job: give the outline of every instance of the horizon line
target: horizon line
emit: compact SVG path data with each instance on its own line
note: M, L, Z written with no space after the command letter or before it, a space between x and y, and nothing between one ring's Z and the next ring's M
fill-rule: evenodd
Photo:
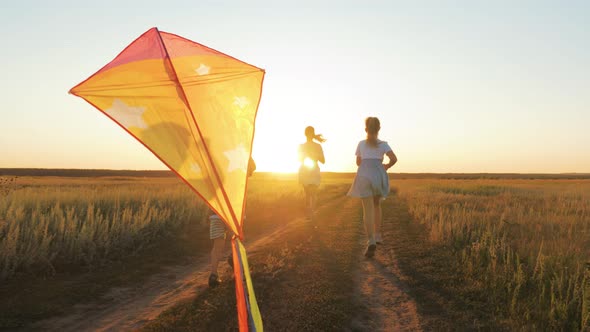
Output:
M143 172L152 173L171 173L171 175L175 175L173 171L168 169L119 169L97 168L48 168L26 167L0 167L0 176L7 175L16 172L20 173L45 171L54 172L96 172L119 173L139 173ZM388 172L388 174L409 175L427 175L431 174L436 175L565 175L590 176L590 172L561 172L557 173L547 172L437 172L430 171L426 172ZM255 171L259 174L279 174L286 175L297 174L297 172L263 171ZM320 173L329 174L353 174L357 172L353 171L323 171Z

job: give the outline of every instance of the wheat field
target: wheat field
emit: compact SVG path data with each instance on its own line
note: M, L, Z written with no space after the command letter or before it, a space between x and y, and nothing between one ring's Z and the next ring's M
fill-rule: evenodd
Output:
M0 177L0 280L12 277L17 272L43 274L52 274L62 266L79 265L89 267L119 256L133 254L159 239L176 236L189 223L196 223L202 226L204 232L208 232L206 220L208 209L201 199L178 179L170 177L155 178L141 177L86 177L78 178L56 177ZM271 214L294 213L298 205L292 203L302 201L300 188L293 179L266 178L254 180L248 190L248 208ZM249 223L246 229L251 234L272 226Z
M4 188L4 196L0 203L0 233L2 240L0 244L0 278L10 277L17 271L39 271L52 273L59 264L77 264L92 265L103 259L139 250L154 239L172 233L186 223L201 220L206 210L204 204L193 194L177 181L169 179L155 179L145 180L129 178L66 179L60 178L20 178L8 188Z
M476 180L472 181L456 180L409 180L398 182L401 197L408 202L409 210L415 221L423 223L427 226L430 241L443 245L454 253L458 264L466 279L485 289L490 305L497 307L497 312L508 312L510 321L517 322L514 327L526 326L531 329L572 330L582 330L589 327L588 302L589 288L584 293L584 285L588 286L588 262L590 258L590 180Z
M391 180L395 197L405 202L413 222L424 226L430 243L453 254L455 267L460 272L455 281L483 290L490 310L506 321L507 325L515 329L585 330L590 326L590 180L578 179L457 179L424 178ZM74 178L54 177L0 177L0 280L23 274L51 275L60 270L73 266L93 267L120 256L136 253L157 240L176 237L188 223L198 223L207 232L206 217L208 210L198 197L177 179L169 177L117 177ZM278 225L289 216L302 215L303 193L293 176L267 176L259 174L253 178L248 189L247 212L266 222L246 221L246 235L260 233ZM350 182L350 177L336 176L324 178L326 184Z

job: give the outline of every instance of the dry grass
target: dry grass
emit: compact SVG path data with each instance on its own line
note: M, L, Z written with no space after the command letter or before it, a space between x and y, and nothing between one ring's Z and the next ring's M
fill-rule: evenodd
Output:
M415 219L427 225L430 240L435 243L443 244L455 253L459 267L467 279L484 289L492 309L505 317L514 328L562 330L583 330L589 327L587 304L584 300L584 284L588 282L584 267L590 256L590 181L545 180L541 181L506 180L481 180L471 181L449 180L410 180L397 182L402 196L408 203L410 212Z
M87 178L40 177L0 177L0 273L0 280L12 277L17 273L53 274L57 269L80 265L91 268L116 257L136 253L156 240L177 234L188 223L202 223L208 209L201 200L181 182L174 178L113 177ZM279 220L298 212L298 205L292 203L302 201L302 193L294 177L281 177L263 176L258 181L255 176L250 184L247 207L249 211L256 211L254 220ZM277 225L260 222L246 222L246 231L249 236L272 228ZM207 225L203 223L203 232L207 232Z
M472 288L479 288L493 317L502 317L502 325L524 330L582 330L590 328L590 267L585 266L590 256L590 180L539 180L493 179L480 180L400 179L392 182L405 202L413 219L425 225L430 243L454 256L454 269L460 272L455 281L468 282ZM91 269L105 262L138 252L165 238L177 238L187 224L200 223L206 211L205 205L183 184L174 178L107 177L97 178L20 177L0 178L0 280L20 275L51 274L81 266ZM248 191L246 236L254 237L302 214L302 193L295 177L258 174L253 177ZM293 269L294 257L302 256L300 264L309 264L306 249L299 246L307 234L303 231L299 242L274 246L274 251L253 259L258 261L258 277L269 276L269 280L277 280ZM350 179L326 178L321 198L327 202L344 194L346 188L333 185ZM329 251L339 244L326 242L322 250ZM326 216L340 212L340 207L333 206ZM336 229L340 231L350 220L343 219ZM231 289L224 289L229 299L233 296ZM264 293L265 285L256 285ZM218 296L213 292L205 298ZM337 294L335 289L326 294Z
M102 295L113 287L133 287L166 267L192 263L197 258L207 254L210 246L205 215L207 210L198 197L176 178L118 177L21 177L0 188L7 191L0 198L0 247L0 270L4 269L4 280L0 280L0 328L14 329L44 318L66 313L76 304L102 300ZM302 216L302 191L294 177L278 177L255 174L251 179L248 191L246 230L247 240L271 231L285 221Z
M28 272L54 273L56 268L65 265L83 265L89 267L115 256L136 252L156 239L172 234L186 223L202 219L205 208L198 198L177 181L173 179L162 180L120 179L77 179L69 180L57 178L21 178L10 183L10 187L4 186L4 195L0 203L0 255L0 279L9 278L19 271Z

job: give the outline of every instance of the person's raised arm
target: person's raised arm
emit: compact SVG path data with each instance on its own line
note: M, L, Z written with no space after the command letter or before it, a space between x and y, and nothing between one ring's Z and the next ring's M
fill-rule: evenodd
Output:
M356 162L357 166L360 166L362 158L361 157L361 150L360 152L361 147L361 143L360 142L357 146L356 153L355 151L356 158Z
M325 164L325 159L323 150L320 144L319 148L318 161L319 162L323 164Z
M394 165L395 165L398 160L396 156L393 151L389 150L386 154L389 159L389 163L384 165L385 170L387 170L393 166Z

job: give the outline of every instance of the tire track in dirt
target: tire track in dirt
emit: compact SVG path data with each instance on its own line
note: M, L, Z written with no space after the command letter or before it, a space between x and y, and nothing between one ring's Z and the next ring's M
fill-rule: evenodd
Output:
M358 201L345 196L350 184L334 185L332 190L335 199L322 205L318 210L313 222L304 224L299 229L295 229L283 239L279 239L266 249L278 251L284 241L293 249L287 260L288 267L275 278L271 278L261 286L255 285L261 294L259 302L263 316L265 329L272 331L346 331L350 325L350 317L357 311L358 307L352 287L355 267L358 263L356 256L360 249L357 242L358 236L358 225L352 221L360 212ZM254 283L263 281L264 276L260 275Z
M410 294L409 288L404 281L404 276L400 270L393 244L396 240L391 231L392 227L399 216L390 207L398 197L390 197L383 203L383 244L378 245L375 256L371 259L367 259L363 256L364 252L359 253L360 265L355 278L357 282L356 289L360 303L366 308L367 315L363 317L356 317L353 323L355 329L370 331L422 331L423 327L421 323L422 319L418 311L416 302ZM359 239L360 246L364 248L367 241L363 226L362 215L357 220L361 228Z
M353 272L358 264L357 253L361 250L358 246L358 225L352 222L352 216L359 216L359 202L344 196L350 184L333 184L325 187L320 194L320 198L314 221L297 223L281 236L273 239L258 250L249 250L249 258L253 281L265 329L271 331L346 331L350 325L350 319L357 311L358 307L353 290ZM207 290L189 302L181 304L166 312L157 319L144 327L144 331L234 331L237 325L235 305L235 294L233 283L227 282L215 289Z
M65 316L47 319L34 324L31 328L46 331L127 331L137 329L158 316L162 312L180 302L188 301L207 288L207 282L209 274L209 256L205 255L197 260L194 264L167 267L164 271L153 276L146 282L133 288L114 288L102 297L108 300L106 304L82 304L75 306L72 313ZM271 240L281 236L291 227L304 221L300 219L294 219L281 228L254 241L247 245L248 251L254 251L263 246Z
M410 237L400 242L400 229L410 216L395 196L384 203L384 245L379 246L375 257L368 261L363 255L365 240L360 201L343 196L347 186L334 186L326 193L317 210L315 226L302 219L292 219L273 232L254 240L248 241L247 246L252 266L283 247L286 241L300 243L299 249L293 248L294 270L285 271L282 277L272 280L272 287L262 287L260 278L254 280L256 288L260 291L259 302L267 330L331 330L368 331L433 330L432 322L440 322L436 303L429 306L430 311L425 314L420 310L425 307L417 303L410 290L398 254L398 249L411 245L416 240ZM190 303L207 290L208 256L204 256L191 265L173 266L149 278L147 282L133 287L112 289L105 297L111 301L77 305L70 314L45 320L34 324L33 329L55 331L126 331L140 329L152 322L157 322L160 313L181 303ZM182 326L181 330L194 329L194 320L175 325L174 320L157 326L172 329ZM212 322L224 330L230 329L226 324L236 327L232 321ZM231 275L228 267L223 264L222 275ZM233 287L229 278L225 287Z
M359 274L360 281L358 291L364 304L370 313L370 319L365 319L366 330L377 331L439 331L478 330L480 325L476 314L465 304L444 291L444 284L458 281L449 268L451 258L444 251L429 244L426 228L412 219L407 207L407 203L397 195L389 198L383 203L383 232L384 244L378 246L375 258L371 260L363 260ZM363 233L361 237L363 244L367 241Z
M373 259L362 262L360 271L358 276L359 284L359 292L361 296L361 301L367 308L370 313L370 319L366 325L366 329L372 331L422 331L421 318L418 313L416 301L409 295L408 288L400 278L400 272L396 258L392 250L380 245L379 252Z
M85 303L74 306L72 312L66 315L46 319L32 324L26 330L59 331L127 331L139 329L144 325L158 317L161 313L179 303L189 301L208 288L207 281L209 273L209 255L204 255L192 264L166 267L164 272L155 274L142 284L134 287L127 287L113 288L101 298L107 300L94 303ZM289 220L276 230L257 239L247 241L245 245L250 254L255 254L271 242L279 240L294 228L301 227L305 222L302 218ZM341 196L332 194L328 196L318 210L329 208L334 209ZM229 268L222 264L222 275L231 275Z

